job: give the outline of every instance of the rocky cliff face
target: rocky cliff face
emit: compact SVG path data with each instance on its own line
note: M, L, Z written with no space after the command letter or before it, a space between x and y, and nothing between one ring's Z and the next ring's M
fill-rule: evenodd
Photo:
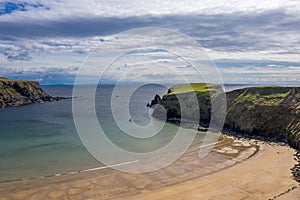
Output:
M225 127L233 131L243 133L250 135L257 135L280 140L286 140L291 146L300 149L300 87L255 87L253 88L249 88L227 92L227 102L228 106L226 118Z
M224 128L238 133L256 136L261 136L279 140L286 140L292 147L300 149L300 87L255 87L250 88L240 89L226 93L227 103L227 107L226 118ZM174 118L180 119L181 116L179 103L177 99L179 95L183 96L188 101L191 92L168 95L163 96L159 106L154 106L153 117L161 118L163 111L162 106L166 110L167 116L167 120ZM200 116L201 116L199 124L206 127L210 120L211 110L211 101L209 93L205 91L200 92L196 90L197 97L199 102ZM188 109L184 108L192 116L196 115L194 105L188 104ZM220 92L216 92L216 99Z
M40 86L38 82L32 81L11 80L3 78L0 78L0 107L11 106L16 106L35 103L39 103L45 101L55 101L60 100L65 98L62 97L53 97L47 94Z

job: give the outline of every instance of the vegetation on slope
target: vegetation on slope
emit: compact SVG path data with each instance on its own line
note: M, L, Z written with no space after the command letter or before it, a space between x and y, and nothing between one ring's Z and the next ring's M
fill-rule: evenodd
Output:
M286 140L292 147L300 148L300 95L299 97L300 87L254 87L252 88L248 88L232 91L227 93L227 104L228 106L225 127L237 132L244 133L250 135L257 135L282 140Z
M252 88L248 88L244 89L243 93L237 98L235 99L235 103L244 102L249 102L253 104L259 105L263 105L276 106L280 104L292 91L289 88L285 87L254 87Z

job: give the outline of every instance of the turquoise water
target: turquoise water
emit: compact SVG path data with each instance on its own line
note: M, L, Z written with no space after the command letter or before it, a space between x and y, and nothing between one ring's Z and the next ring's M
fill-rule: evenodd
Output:
M81 169L87 167L97 166L98 164L87 152L81 143L77 135L73 122L71 110L71 100L30 105L19 107L0 109L0 181L15 179L37 177ZM71 88L61 88L55 87L50 90L55 94L56 90L63 90L70 95Z
M102 166L104 166L91 156L82 144L76 131L74 124L72 113L72 100L67 100L29 105L18 107L11 107L0 110L0 181L13 180L27 178L34 178L44 176L48 176ZM174 137L177 127L168 123L158 136L149 139L144 141L135 141L127 137L122 136L122 132L115 126L111 115L110 102L112 86L106 86L98 89L96 95L96 110L101 125L108 134L107 135L113 142L122 148L134 152L145 152L152 151L165 145ZM131 114L137 124L146 125L150 120L148 114L148 109L145 105L153 98L155 94L165 94L166 88L154 85L143 88L135 92L130 101ZM72 87L68 86L48 86L43 88L52 95L57 96L72 96ZM127 87L131 86L125 86L119 96L127 95ZM89 96L83 96L75 99L79 101L85 101ZM86 89L83 85L82 90ZM162 123L158 121L155 123Z
M0 110L0 181L13 180L27 178L35 178L39 177L65 173L103 166L100 162L93 158L85 148L81 142L75 128L72 112L72 100L68 99L62 101L28 105L19 107L10 107ZM113 86L102 86L97 89L95 105L99 122L109 139L118 146L128 151L135 152L146 152L153 151L162 147L169 143L173 138L176 133L178 127L171 124L166 124L160 133L153 137L146 139L134 139L125 135L116 125L112 117L110 103ZM150 121L148 109L145 105L151 101L156 94L163 95L168 89L158 85L148 85L139 89L131 96L129 106L130 113L134 122L142 126L147 125ZM72 86L45 86L44 89L50 94L54 96L72 96ZM122 86L123 88L119 94L120 98L129 95L128 92L131 86ZM77 101L84 101L92 97L84 95L75 99ZM120 111L126 107L122 103L117 106ZM82 86L80 89L84 92L90 86ZM203 135L199 134L196 139L201 142ZM163 122L158 121L154 121L158 126ZM228 88L227 89L240 87L235 85ZM130 125L127 118L122 119ZM185 131L189 134L189 130Z

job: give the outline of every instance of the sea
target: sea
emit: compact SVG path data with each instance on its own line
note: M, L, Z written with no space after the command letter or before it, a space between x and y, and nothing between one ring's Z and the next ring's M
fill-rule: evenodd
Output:
M56 176L68 173L77 172L104 167L104 165L92 156L81 141L75 126L72 110L72 99L57 101L34 104L16 107L8 107L0 110L0 182L28 179L41 178L49 176ZM111 99L114 86L110 85L98 86L95 96L95 108L99 123L107 133L107 137L117 145L124 149L134 152L145 152L152 151L165 145L176 135L177 126L172 124L167 124L158 137L154 137L150 140L139 144L131 141L125 137L120 137L121 131L116 125L112 116L111 107ZM134 86L125 84L119 92L117 97L121 98L125 96L129 101L129 106L125 103L119 105L120 113L124 109L129 107L129 111L132 118L123 120L131 122L132 120L141 126L146 126L152 120L156 120L155 122L159 127L163 122L151 118L146 104L150 102L156 94L162 95L166 93L168 89L164 86L151 84L143 86L135 90L133 94L128 93ZM72 97L73 86L42 86L45 91L53 96ZM247 85L227 85L225 90L228 91L240 88L247 87ZM92 96L82 96L73 98L73 101L88 101ZM89 86L78 86L83 91L87 91ZM200 143L203 138L200 133L197 139ZM192 145L198 145L197 141ZM130 122L127 126L131 126Z

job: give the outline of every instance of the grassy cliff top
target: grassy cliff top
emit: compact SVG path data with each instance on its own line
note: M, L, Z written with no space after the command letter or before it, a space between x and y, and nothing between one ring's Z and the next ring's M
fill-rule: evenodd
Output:
M64 99L65 98L59 97L52 97L49 95L42 89L37 81L21 80L11 80L4 78L0 77L0 107L13 106L18 106L27 104L38 103L45 101L56 101Z
M32 85L36 86L34 87L39 87L39 83L37 81L25 80L13 80L2 77L0 77L0 84L3 85L10 85L17 84L21 86Z
M253 87L244 88L225 93L230 96L228 100L232 99L236 103L245 103L253 105L257 105L276 106L282 103L287 99L293 98L295 102L300 100L300 87L293 87L271 86L257 86ZM190 84L178 84L173 86L169 89L168 94L164 95L165 97L172 95L188 93L192 92L201 93L206 93L210 92L213 96L222 93L222 88L218 85L214 84L198 83L192 83Z
M17 80L9 79L2 77L0 77L0 81L5 82L19 82L20 83L29 82L33 83L31 82L36 82L37 84L37 81L27 80Z
M219 85L215 84L197 83L191 83L189 84L179 84L175 85L170 88L168 93L169 95L176 94L192 92L208 92L212 90L218 89L218 90L222 88Z
M246 88L238 90L236 91L241 91L241 94L234 100L236 104L237 103L248 102L255 105L259 105L276 106L282 103L285 99L289 98L300 99L299 92L300 91L299 87L291 87L271 86L261 86L259 87L254 87Z

